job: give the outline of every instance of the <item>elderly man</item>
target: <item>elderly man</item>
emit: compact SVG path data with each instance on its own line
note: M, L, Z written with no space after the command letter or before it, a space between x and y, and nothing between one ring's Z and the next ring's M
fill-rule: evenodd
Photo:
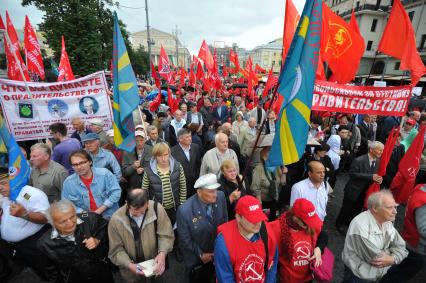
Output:
M81 148L81 143L76 139L67 137L67 128L65 124L57 122L49 126L50 132L55 141L59 143L53 149L52 159L60 164L66 168L71 175L74 171L69 163L69 157L70 153Z
M92 131L85 127L85 123L83 119L79 116L78 116L71 118L71 123L74 130L76 130L72 133L71 138L74 138L80 141L81 141L82 136Z
M385 283L395 283L406 282L413 278L417 273L426 268L426 185L420 185L415 188L410 197L407 204L402 235L403 238L406 242L408 252L408 256L398 265L392 266L383 278L381 282Z
M177 144L177 132L186 125L186 121L182 118L182 111L177 109L173 115L174 117L173 121L172 119L169 126L169 143L171 147L172 147Z
M130 188L136 188L141 186L144 171L144 167L149 166L149 163L152 156L152 151L153 147L145 143L146 137L145 132L141 131L135 131L136 146L133 152L124 152L122 170L123 168L123 175L127 180L129 184Z
M102 215L105 219L109 219L114 212L118 209L118 203L121 193L121 189L114 175L108 170L104 168L96 168L92 167L93 160L88 153L82 149L71 154L70 161L75 171L75 173L71 175L65 180L61 196L62 199L67 199L73 202L76 207L78 213L85 211L90 211Z
M303 198L308 200L312 202L315 206L316 212L322 221L324 221L326 214L326 208L328 200L327 187L325 179L325 167L321 162L317 161L312 161L308 163L308 178L305 179L293 185L291 190L290 205L292 207L296 199Z
M47 277L46 265L47 263L36 244L40 238L49 227L46 225L47 221L45 214L49 207L48 199L45 193L38 189L28 185L23 187L20 191L15 201L9 199L10 193L9 172L8 168L0 167L0 193L3 197L0 216L0 227L1 241L6 241L7 245L12 244L12 247L16 252L15 258L22 260L29 266L31 266L43 278Z
M192 142L192 135L190 130L183 128L178 131L178 139L179 143L172 148L171 151L172 156L182 165L185 174L187 193L187 197L191 196L195 193L194 188L195 182L199 176L200 169L201 163L201 156L200 147L196 144Z
M342 254L342 259L345 265L345 273L343 283L356 282L376 282L383 277L392 265L399 264L403 259L407 257L408 252L405 247L405 242L393 225L397 211L397 206L391 192L387 190L382 190L371 195L368 199L368 210L363 212L353 219L350 224Z
M43 191L47 196L50 204L54 201L60 200L62 188L64 180L68 177L69 173L63 166L56 162L50 159L51 157L51 150L49 146L43 143L37 143L31 146L30 160L32 167L30 177L29 184Z
M149 138L146 142L146 144L153 147L156 144L161 142L165 142L164 139L159 138L158 130L156 126L152 125L150 126L148 126L146 130Z
M106 150L108 149L101 148L101 143L98 134L94 133L90 133L81 138L84 145L85 149L89 154L93 162L93 167L101 168L105 168L111 171L115 176L118 182L120 182L122 175L120 166L117 160L110 150Z
M244 128L241 132L239 136L239 142L241 149L241 153L246 157L250 156L252 148L253 145L257 135L256 124L256 119L252 117L248 119L248 127Z
M235 161L237 165L238 172L239 172L238 159L236 154L233 150L228 148L228 136L223 133L218 133L215 137L215 143L216 147L206 152L202 160L200 172L200 175L204 175L208 173L212 173L218 176L220 172L220 167L223 160L231 159Z
M221 186L217 181L216 175L212 174L209 174L199 177L194 186L197 190L197 193L191 197L182 205L178 208L177 217L177 227L180 247L182 251L186 269L186 273L191 283L204 282L211 282L214 277L213 253L215 237L218 226L228 221L227 206L225 196L223 192L216 189Z
M266 282L264 283L276 282L278 254L277 242L270 231L269 225L264 222L267 218L263 213L261 204L258 199L252 196L247 195L239 199L236 206L236 219L221 225L218 229L218 235L215 242L214 252L215 266L218 283L233 282Z
M336 228L341 234L345 234L345 226L348 226L352 219L362 211L366 191L373 182L381 184L384 178L376 174L379 166L381 156L383 152L384 146L381 142L369 142L369 152L355 159L351 165L349 172L350 178L345 187L343 203L339 214L336 221Z
M92 133L94 133L98 134L101 146L103 146L108 143L108 138L106 133L103 128L104 127L104 123L101 119L97 119L97 118L89 121L89 127Z
M155 263L155 268L154 273L156 277L151 282L157 282L157 278L161 280L161 275L165 272L166 258L167 254L172 250L174 239L174 235L170 221L162 205L154 201L148 200L148 191L137 188L128 193L127 198L126 205L122 206L112 217L109 223L108 231L109 237L109 256L112 262L119 267L122 278L127 282L148 282L145 278L144 269L137 264L147 260L154 259Z
M73 203L68 200L62 200L52 204L47 215L50 221L52 228L45 233L40 240L39 245L42 252L50 262L49 267L49 282L91 282L95 283L100 282L114 282L111 271L111 267L108 263L108 238L107 229L108 223L100 216L92 212L77 214Z

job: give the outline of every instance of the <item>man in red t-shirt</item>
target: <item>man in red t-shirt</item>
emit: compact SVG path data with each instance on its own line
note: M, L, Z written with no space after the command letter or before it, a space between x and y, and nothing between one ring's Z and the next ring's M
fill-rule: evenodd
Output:
M236 206L236 219L226 223L218 227L218 235L216 239L214 251L215 268L218 282L253 282L257 283L270 282L275 282L277 270L278 251L275 238L269 232L269 228L268 224L264 222L267 218L262 211L261 205L258 199L252 196L247 195L239 199Z

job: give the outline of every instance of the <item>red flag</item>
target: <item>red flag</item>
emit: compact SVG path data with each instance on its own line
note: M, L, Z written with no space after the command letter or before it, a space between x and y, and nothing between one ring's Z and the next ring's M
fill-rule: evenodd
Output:
M187 75L187 73L183 67L181 67L180 72L180 82L179 86L182 87L183 87L185 83L185 79Z
M327 62L330 68L333 72L333 81L344 84L353 80L358 70L359 64L365 49L364 40L361 35L358 28L355 17L352 11L351 23L349 24L336 14L323 2L322 18L321 55L323 60Z
M204 73L202 65L200 61L198 61L197 65L196 80L200 80L203 79L204 75Z
M398 171L391 183L390 188L394 196L396 202L402 204L406 204L409 196L411 193L414 187L416 176L419 170L420 160L423 149L424 143L424 137L426 129L426 125L422 125L420 129L409 148L402 158L400 162L398 167Z
M36 34L29 20L28 16L26 16L25 19L24 38L24 42L25 50L27 61L27 66L28 70L33 72L39 76L41 80L44 80L45 76L43 60L39 44L37 38Z
M151 69L151 73L152 77L154 80L156 86L160 91L161 87L161 84L156 71L155 67L152 62L152 60L150 60Z
M396 128L393 128L390 134L387 138L382 155L380 159L380 162L378 170L376 174L382 177L386 174L386 169L392 154L395 144L400 132L400 128L398 127L394 127ZM368 189L365 196L364 204L364 208L367 208L367 201L369 196L374 193L380 191L380 186L377 182L373 182Z
M410 19L403 6L399 0L395 0L386 26L377 50L401 60L400 70L409 70L411 74L412 85L415 86L423 75L426 73L426 69L416 48L416 40L414 31Z
M8 78L12 80L29 81L30 80L27 68L21 56L18 36L9 16L8 12L6 10L6 23L7 35L9 36L10 42L8 42L5 34L4 39L5 50L7 61L8 74ZM20 68L21 68L24 76L24 79L21 74Z
M321 80L326 80L326 76L325 74L323 62L320 53L318 56L318 64L316 74L316 79Z
M0 14L0 30L6 30L4 23Z
M161 89L158 89L158 94L152 101L149 106L149 110L152 112L156 112L161 103L162 97Z
M167 92L167 103L170 108L171 113L173 114L178 108L178 103L177 99L174 99L172 93L172 92L168 87Z
M62 35L62 46L60 62L58 70L59 70L59 73L57 81L59 82L62 81L74 80L75 78L70 64L68 55L66 50L65 45L64 37Z
M189 81L189 85L191 86L195 86L196 78L194 70L195 64L195 63L194 59L193 59L190 66Z
M300 16L297 10L292 1L293 0L287 0L286 3L283 34L283 55L282 64L284 64L285 58L290 48L294 33L295 33L300 17Z
M173 82L172 74L171 72L169 60L168 56L165 50L161 44L160 57L158 68L158 73L164 78L165 78L168 84L172 84Z
M265 87L263 91L262 96L263 98L267 96L269 91L278 83L278 79L275 75L274 77L272 70L274 68L271 68L268 75L267 81L265 85Z
M224 78L228 77L229 74L228 73L227 69L225 65L223 65L222 73L223 77L226 77Z
M262 67L257 64L255 66L255 71L256 71L260 73L266 73L266 70L262 68Z
M213 69L214 61L213 57L210 51L208 46L205 41L204 39L203 41L198 54L198 58L203 60L203 61L205 65L208 70L212 70Z
M230 53L229 58L231 63L232 62L234 66L235 72L236 73L240 70L239 59L238 61L238 56L234 51L233 49L230 49Z

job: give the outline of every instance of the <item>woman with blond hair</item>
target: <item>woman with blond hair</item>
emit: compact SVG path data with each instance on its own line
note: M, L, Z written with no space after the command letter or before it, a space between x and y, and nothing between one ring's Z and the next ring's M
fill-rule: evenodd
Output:
M142 189L148 190L150 198L160 203L165 209L173 225L174 225L176 218L176 213L177 209L186 199L186 181L183 168L171 155L170 147L165 142L160 142L155 145L152 152L152 157L149 166L145 167L142 183Z
M237 202L239 198L247 194L248 194L242 179L241 175L238 174L238 169L234 160L224 160L221 165L220 169L221 175L218 182L222 185L218 189L224 192L226 198L228 213L228 219L231 220L235 218L235 213L234 209Z

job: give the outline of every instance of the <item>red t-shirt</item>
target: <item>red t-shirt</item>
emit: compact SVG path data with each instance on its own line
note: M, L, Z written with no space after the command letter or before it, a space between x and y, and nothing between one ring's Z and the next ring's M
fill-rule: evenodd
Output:
M85 185L88 190L90 205L90 211L95 211L97 209L97 205L94 199L92 192L90 188L90 186L93 180L93 173L91 177L87 179L80 176L80 177L82 181Z
M309 258L312 257L315 245L312 241L316 242L316 234L313 238L304 230L300 230L298 231L290 229L294 245L293 257L289 262L285 256L284 258L281 241L281 233L280 220L275 220L277 221L269 222L271 230L270 230L277 240L279 256L278 263L278 269L280 280L287 283L298 283L307 282L313 280L312 274L310 270L310 263Z

